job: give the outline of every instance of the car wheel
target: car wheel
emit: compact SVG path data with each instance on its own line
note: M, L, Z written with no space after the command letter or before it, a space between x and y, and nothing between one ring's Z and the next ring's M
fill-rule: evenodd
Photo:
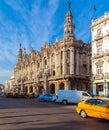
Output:
M67 104L67 100L63 100L62 102L65 106Z
M56 100L55 98L53 102L56 102Z
M81 117L86 118L87 116L86 112L83 110L81 110L80 115Z
M44 102L44 99L41 99L42 102Z

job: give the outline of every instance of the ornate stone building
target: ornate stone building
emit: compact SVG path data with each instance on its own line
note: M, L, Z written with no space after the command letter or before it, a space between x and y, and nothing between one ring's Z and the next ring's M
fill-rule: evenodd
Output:
M18 61L15 66L14 69L15 83L16 85L21 91L26 92L44 91L47 92L54 94L55 93L60 89L71 89L84 90L90 92L91 90L90 86L91 66L91 45L89 44L84 43L80 40L76 40L74 33L74 24L72 20L73 16L72 17L72 13L70 10L70 5L69 3L68 10L68 11L66 15L66 20L64 24L64 35L62 40L55 40L57 41L53 44L48 43L44 45L39 52L34 50L33 48L30 49L30 53L31 54L27 55L25 49L23 50L20 44L20 48L18 54Z
M94 85L93 86L93 94L98 94L107 96L109 93L109 13L105 13L104 16L101 17L95 20L92 20L91 31L92 29L92 65L93 81Z

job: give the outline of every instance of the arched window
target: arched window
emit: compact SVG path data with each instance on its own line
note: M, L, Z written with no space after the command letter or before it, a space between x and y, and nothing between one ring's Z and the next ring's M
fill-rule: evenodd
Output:
M55 84L51 84L50 87L50 92L51 94L55 94Z
M51 63L54 64L55 62L55 57L54 52L51 56Z
M33 87L31 85L30 87L30 93L34 92L33 91Z
M55 76L55 71L53 69L53 76Z
M37 67L39 70L40 65L38 61L37 62Z
M43 61L43 65L45 69L47 66L47 62L46 57L44 57Z

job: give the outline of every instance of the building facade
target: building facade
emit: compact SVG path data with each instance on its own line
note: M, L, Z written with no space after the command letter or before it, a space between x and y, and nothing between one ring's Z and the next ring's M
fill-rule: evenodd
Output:
M91 30L92 32L92 65L93 81L93 92L94 94L98 94L106 96L109 94L109 13L105 13L104 16L101 17L95 20L92 20Z
M12 75L9 80L5 81L5 91L6 93L11 92L15 91L13 90L15 89L17 89L13 87L15 87L15 83L14 80L15 82L14 75Z
M21 44L20 43L20 48L18 54L18 61L15 66L14 68L15 84L19 89L20 91L24 92L28 92L28 93L37 91L42 92L46 92L54 94L55 93L60 89L71 89L84 90L90 92L91 90L90 86L91 66L91 44L87 44L82 42L81 40L77 40L75 37L74 32L74 24L72 20L73 17L70 8L70 3L68 6L68 11L66 15L66 19L64 25L64 35L62 40L55 39L57 41L53 44L47 43L42 47L40 51L37 51L32 48L30 50L30 54L28 55L26 54L26 50L22 48Z

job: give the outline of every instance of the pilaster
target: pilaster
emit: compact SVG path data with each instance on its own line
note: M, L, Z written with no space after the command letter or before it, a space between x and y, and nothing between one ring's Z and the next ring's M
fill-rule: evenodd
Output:
M70 74L74 74L74 48L72 48L74 47L70 48Z
M63 74L66 74L67 67L66 64L66 51L64 47L63 54Z
M79 75L79 50L77 48L76 55L76 75Z

